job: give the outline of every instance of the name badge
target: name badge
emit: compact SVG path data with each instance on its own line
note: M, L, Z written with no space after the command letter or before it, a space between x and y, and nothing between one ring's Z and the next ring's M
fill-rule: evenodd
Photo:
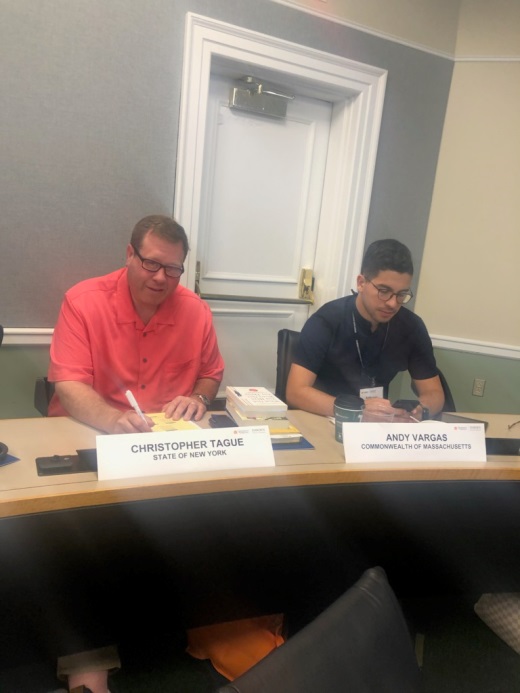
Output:
M343 423L343 443L346 462L367 463L375 462L424 461L430 462L449 461L486 462L486 454L484 424L474 424L466 425L442 423L348 423Z
M127 434L105 435L97 435L98 480L106 480L202 471L259 467L271 467L275 465L274 456L268 426L263 426L230 428L226 429L207 429Z
M382 386L376 386L378 387L364 388L360 389L360 397L364 400L368 398L372 398L376 397L379 398L383 398L384 394L384 390Z

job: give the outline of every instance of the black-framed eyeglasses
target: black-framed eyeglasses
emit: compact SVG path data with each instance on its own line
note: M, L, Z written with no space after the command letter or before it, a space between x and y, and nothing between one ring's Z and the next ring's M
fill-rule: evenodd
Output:
M413 294L411 290L406 290L398 292L393 292L390 287L383 286L379 286L375 285L372 281L365 277L366 280L376 288L379 297L382 301L387 302L395 296L398 304L406 304L413 298Z
M157 273L160 269L164 269L166 276L173 278L179 278L184 272L184 266L170 265L165 265L154 260L142 257L135 245L131 244L135 253L141 262L143 269L152 273Z

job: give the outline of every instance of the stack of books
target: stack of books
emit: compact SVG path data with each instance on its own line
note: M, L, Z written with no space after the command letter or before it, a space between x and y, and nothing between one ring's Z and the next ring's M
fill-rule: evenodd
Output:
M251 426L264 425L268 426L272 443L297 443L301 441L302 435L298 428L293 425L287 418L287 405L264 387L239 387L227 386L226 391L226 410L238 426Z

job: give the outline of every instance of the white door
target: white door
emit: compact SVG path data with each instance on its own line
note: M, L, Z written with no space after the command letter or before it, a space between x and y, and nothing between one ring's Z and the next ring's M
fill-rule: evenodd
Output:
M299 283L302 268L314 270L329 138L332 105L328 102L300 95L287 101L287 116L282 119L238 111L229 107L230 79L226 76L211 74L207 114L198 247L198 288L212 308L220 346L226 365L225 384L274 386L277 331L283 327L300 330L309 314L309 304L299 297Z
M349 292L359 268L363 250L386 82L386 71L196 14L187 13L176 175L174 216L186 229L192 249L187 258L183 283L193 289L198 284L203 296L218 297L209 298L226 367L223 385L261 385L275 389L277 331L284 327L300 329L310 312L331 299ZM226 104L228 87L220 78L223 74L234 79L247 75L281 85L297 96L289 105L287 119L279 121L230 112ZM312 307L299 301L297 288L300 269L306 266L315 270L315 303Z

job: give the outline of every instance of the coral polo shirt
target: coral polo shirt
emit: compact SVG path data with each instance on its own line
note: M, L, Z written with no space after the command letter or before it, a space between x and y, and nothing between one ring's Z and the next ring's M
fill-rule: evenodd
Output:
M128 409L129 405L124 393L128 389L132 390L144 412L160 412L164 405L178 395L191 396L195 382L201 378L209 378L221 382L224 364L219 351L210 308L197 295L180 285L159 307L146 326L135 311L127 280L126 267L105 276L89 279L74 286L65 295L51 345L48 377L50 381L79 381L91 386L111 405L123 411ZM66 415L55 395L49 406L49 415Z

